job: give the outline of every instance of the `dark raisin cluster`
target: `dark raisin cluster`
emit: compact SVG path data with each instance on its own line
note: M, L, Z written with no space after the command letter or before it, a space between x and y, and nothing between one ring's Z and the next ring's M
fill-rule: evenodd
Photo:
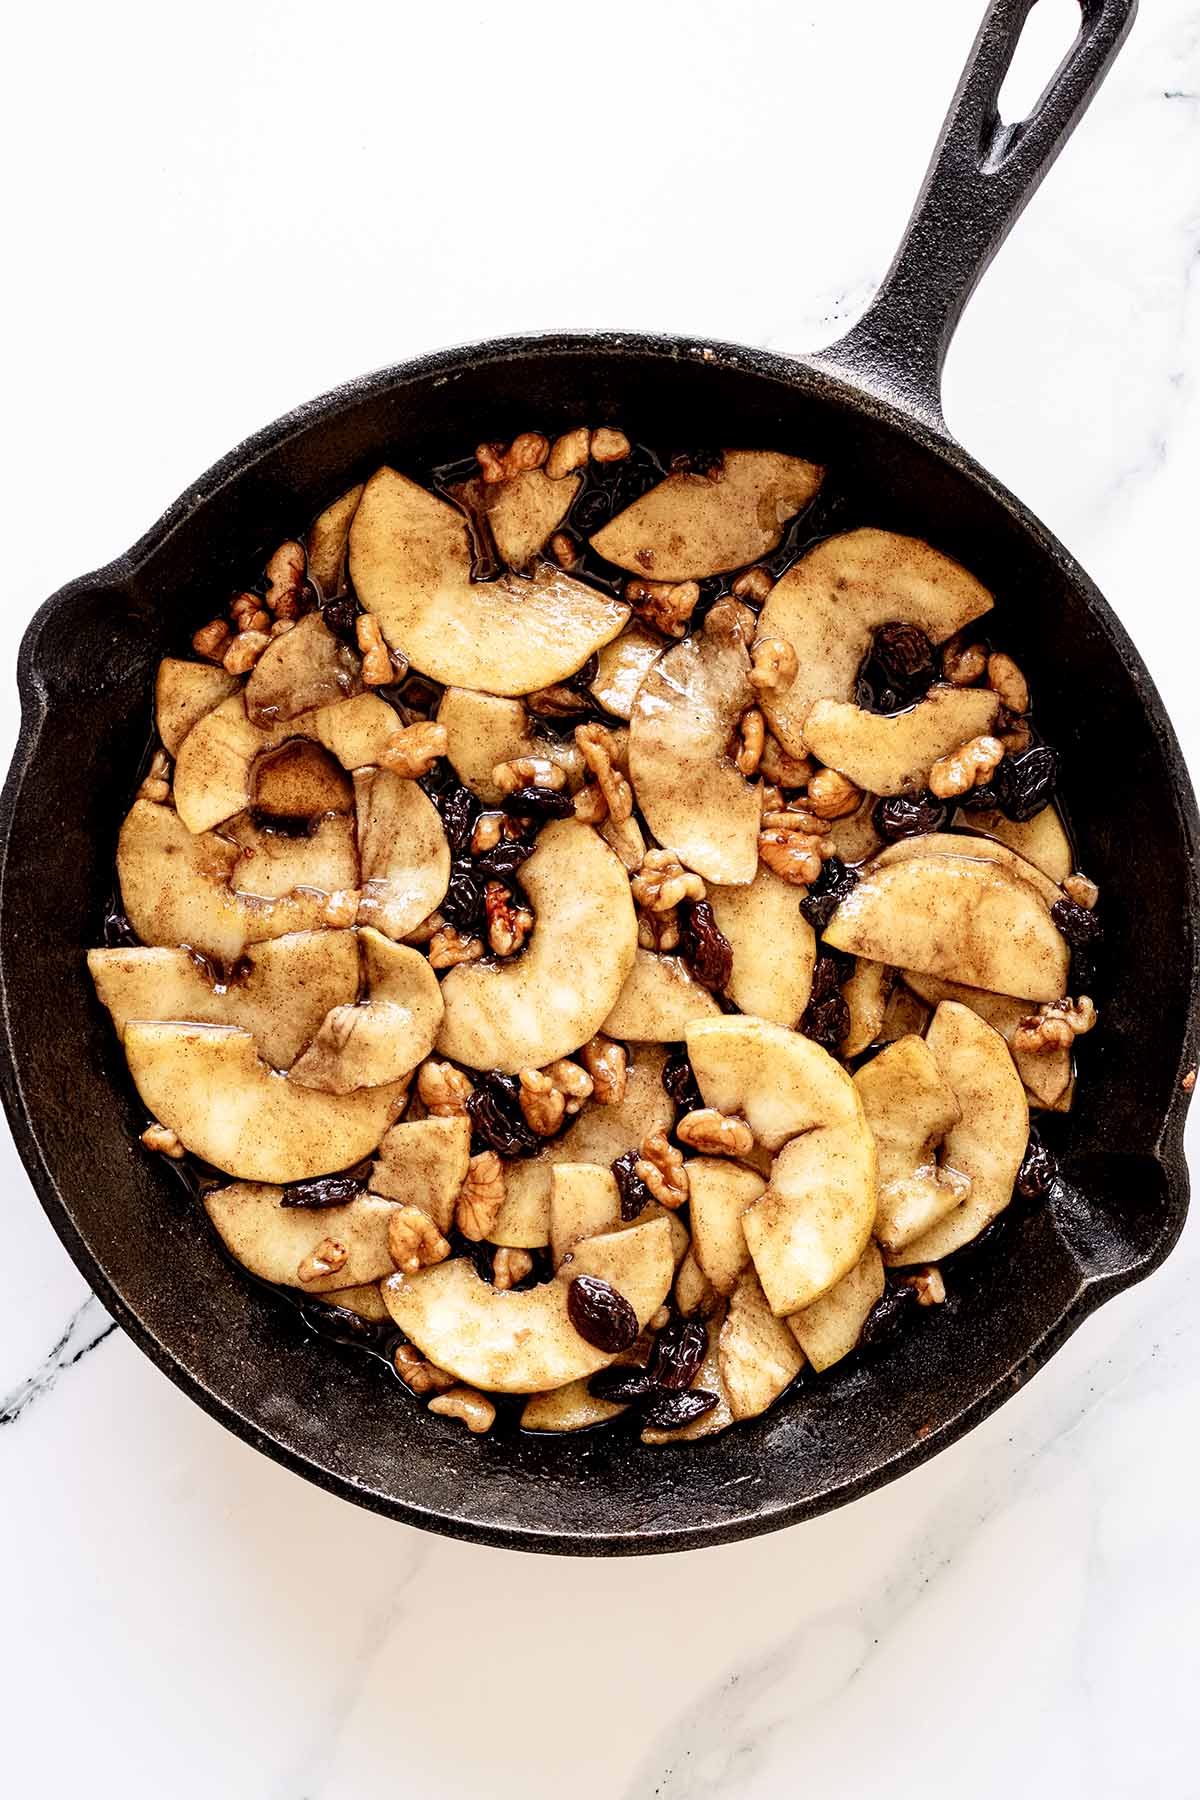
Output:
M841 971L837 960L831 955L819 956L814 966L812 987L808 1006L802 1018L800 1028L803 1033L831 1054L836 1055L849 1030L850 1020L849 1007L840 989Z
M680 1045L668 1057L662 1072L662 1085L681 1113L703 1109L704 1103L686 1049Z
M639 1217L644 1208L650 1203L652 1196L646 1182L637 1174L636 1167L640 1153L635 1149L629 1149L611 1163L611 1171L616 1182L620 1198L621 1217L624 1222L629 1222Z
M856 686L856 697L859 705L874 712L891 714L913 704L925 695L934 680L935 670L933 649L929 639L919 628L910 624L895 622L882 625L875 632L870 650L860 669Z
M946 823L949 808L927 790L919 794L890 796L877 801L873 815L875 828L881 838L888 842L895 842L903 838L940 831Z
M825 929L841 902L852 892L859 877L837 857L831 857L823 864L820 876L811 886L800 903L801 914L818 933Z
M1037 744L1020 753L1006 755L993 772L989 782L961 797L959 804L967 810L996 810L1014 822L1023 823L1031 819L1053 799L1058 779L1058 753L1049 745Z
M1057 1160L1042 1140L1036 1129L1031 1129L1027 1148L1016 1179L1016 1191L1025 1199L1039 1199L1047 1192L1058 1171Z
M732 971L733 956L730 944L718 928L711 905L706 901L699 901L681 908L679 916L681 947L683 957L696 980L711 991L722 992L727 987Z
M476 1135L483 1147L496 1151L502 1158L513 1159L531 1156L541 1148L545 1140L531 1130L521 1111L519 1099L520 1085L517 1077L493 1071L476 1075L474 1090L467 1100L466 1109Z
M662 1430L682 1429L717 1405L717 1394L691 1388L708 1352L708 1329L701 1321L675 1318L657 1335L647 1368L614 1365L597 1373L589 1382L589 1392L596 1398L638 1408L641 1425Z

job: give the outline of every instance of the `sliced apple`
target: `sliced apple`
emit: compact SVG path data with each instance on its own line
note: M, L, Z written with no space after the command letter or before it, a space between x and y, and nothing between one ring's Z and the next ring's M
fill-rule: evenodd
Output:
M886 867L898 862L934 856L965 858L993 864L1030 886L1049 907L1063 898L1062 890L1038 868L1002 842L960 831L925 834L901 839L883 849L875 860L874 867Z
M705 1105L727 1114L745 1116L757 1143L774 1152L799 1133L811 1131L827 1111L853 1121L858 1113L851 1083L838 1064L810 1039L762 1019L734 1014L695 1022L685 1033L687 1050Z
M1012 1041L1018 1027L1029 1016L1030 1007L1027 1002L914 973L906 973L905 980L920 999L933 1008L947 999L968 1006L1004 1037L1027 1092L1035 1103L1045 1108L1053 1108L1062 1097L1071 1079L1071 1053L1069 1049L1057 1049L1036 1053L1012 1049Z
M242 814L226 822L220 833L238 846L240 854L232 870L231 880L239 893L276 901L298 890L316 890L321 896L359 885L359 863L354 822L348 815L329 815L314 822L304 834L272 830L257 823L250 814Z
M971 1179L968 1198L929 1230L886 1258L891 1263L911 1264L936 1262L973 1239L1008 1205L1028 1141L1029 1121L1025 1094L1002 1037L972 1011L951 1001L939 1005L925 1040L958 1103L962 1119L948 1131L943 1148L943 1163Z
M662 655L665 647L664 639L634 619L618 637L600 651L596 676L589 689L599 705L610 714L626 721L630 719L636 694L646 674Z
M851 1353L857 1346L868 1316L884 1292L885 1278L883 1262L878 1247L872 1242L854 1267L821 1298L788 1319L787 1323L815 1371L821 1372Z
M524 954L510 962L464 964L449 970L442 983L445 1014L438 1040L439 1053L472 1067L517 1073L571 1054L603 1027L633 964L636 948L636 921L628 880L620 863L591 827L565 818L552 822L541 831L533 854L522 866L521 881L535 911L536 923Z
M639 805L654 836L706 880L729 885L748 885L758 868L759 788L739 773L728 752L740 715L756 700L749 682L750 657L738 632L707 628L669 649L647 672L634 698L630 724L629 771Z
M363 692L360 657L328 629L321 611L315 611L296 621L291 630L271 640L249 675L244 694L247 717L257 726L271 726Z
M937 685L922 699L904 711L887 715L869 711L848 701L818 699L803 718L802 733L810 752L826 765L839 771L863 790L878 795L894 795L926 787L933 763L972 739L991 731L999 704L999 696L985 689Z
M174 781L174 800L180 817L191 832L207 831L251 806L255 760L293 738L310 738L322 744L347 770L377 763L386 743L399 726L396 713L374 693L362 694L262 729L247 717L243 693L235 693L195 724L178 750Z
M211 972L195 955L179 948L123 948L90 950L87 961L101 1002L107 1007L122 1038L130 1019L172 1020L237 1026L252 1033L262 1057L276 1068L288 1069L313 1037L328 1010L355 997L359 982L359 955L353 932L326 930L287 935L245 951L229 984L214 983Z
M952 824L999 840L1059 886L1073 870L1074 862L1069 841L1059 813L1053 805L1048 805L1028 820L1017 822L996 811L958 809Z
M689 1214L693 1251L699 1267L716 1292L726 1296L732 1293L751 1258L742 1225L742 1213L765 1192L766 1182L758 1173L722 1158L696 1157L689 1161Z
M439 813L417 783L386 769L357 770L354 780L363 894L358 913L359 923L371 925L388 937L401 940L439 905L450 882L451 854Z
M497 805L502 793L493 780L493 770L498 764L536 754L529 728L529 718L523 701L455 687L447 687L438 708L437 720L447 731L447 757L461 781L487 805Z
M431 1217L441 1232L448 1232L453 1221L456 1200L469 1168L472 1124L465 1115L400 1121L383 1136L370 1178L370 1190L401 1204L417 1207Z
M888 1046L855 1074L854 1081L876 1144L878 1160L878 1191L874 1232L885 1248L896 1249L919 1235L964 1201L969 1185L957 1170L938 1166L938 1147L961 1118L960 1106L929 1047L921 1038L911 1035Z
M606 1168L629 1149L639 1150L645 1137L658 1126L670 1127L676 1111L661 1082L667 1055L655 1046L637 1046L628 1065L624 1099L613 1105L587 1104L574 1123L561 1136L532 1157L507 1164L505 1172L506 1198L490 1240L499 1245L527 1248L546 1246L550 1241L551 1171L560 1163L598 1164Z
M719 1310L723 1310L723 1302L696 1259L694 1248L690 1248L678 1266L673 1293L674 1304L682 1317L708 1319Z
M228 674L221 666L166 657L158 667L155 690L156 724L159 736L169 754L175 756L192 727L224 701L239 686L239 677Z
M1032 1000L1045 1001L1065 996L1069 961L1068 948L1037 892L1007 869L975 858L913 855L909 860L876 864L838 908L823 935L828 945L869 959Z
M579 1379L559 1388L534 1394L526 1401L520 1416L521 1430L558 1434L580 1431L616 1418L626 1410L626 1406L602 1400L590 1394L587 1379Z
M321 1296L326 1303L353 1312L368 1323L384 1323L389 1317L378 1283L374 1282L346 1288L325 1290Z
M550 1242L553 1261L557 1269L579 1241L612 1231L627 1230L657 1218L666 1218L670 1229L673 1261L680 1262L690 1247L690 1236L681 1219L651 1199L633 1221L622 1221L620 1197L611 1169L600 1165L559 1162L551 1167L550 1218Z
M735 1422L721 1378L719 1347L726 1311L724 1302L720 1302L716 1310L705 1320L708 1342L705 1357L691 1386L693 1390L717 1394L717 1404L687 1426L677 1430L647 1428L640 1434L643 1445L662 1446L680 1442L690 1442L716 1435Z
M635 574L669 582L703 578L750 564L776 548L789 521L811 501L821 484L824 469L803 459L767 451L727 450L712 474L672 473L622 511L589 540L603 558Z
M882 1031L888 1001L895 979L895 972L886 965L859 957L856 961L854 971L841 989L849 1011L849 1028L840 1046L840 1054L847 1059L857 1056L878 1039Z
M906 985L897 984L889 995L880 1036L882 1042L892 1042L909 1035L922 1036L931 1016L931 1009L920 1001Z
M709 885L707 895L717 925L730 944L733 953L732 972L726 994L741 1011L791 1028L797 1025L809 1002L816 947L815 933L801 913L798 889L762 865L748 886Z
M826 822L825 833L833 840L835 856L848 865L856 865L870 858L881 848L882 840L875 828L874 817L876 797L868 793L855 812L840 819Z
M353 787L348 775L320 745L308 740L295 740L257 760L252 776L252 809L256 816L289 821L318 818L328 812L349 812L353 807Z
M669 1293L674 1267L668 1221L659 1219L629 1230L596 1236L577 1244L556 1279L530 1289L501 1291L480 1280L469 1257L451 1259L412 1277L399 1274L384 1282L383 1294L394 1322L426 1357L464 1382L491 1391L532 1393L560 1387L606 1367L614 1358L588 1344L573 1328L566 1309L570 1281L586 1273L614 1287L634 1310L641 1330Z
M765 1412L799 1374L806 1356L785 1320L776 1317L770 1309L757 1275L749 1268L741 1274L730 1297L728 1312L718 1338L718 1361L723 1390L735 1422L755 1417Z
M148 945L187 946L227 962L235 960L249 944L317 928L323 921L325 896L315 890L270 898L240 892L233 884L243 876L239 846L212 833L191 834L171 807L137 799L121 828L118 841L117 870L123 905L135 933Z
M365 1193L342 1205L314 1208L282 1206L283 1188L245 1180L206 1192L203 1203L210 1219L232 1257L260 1279L333 1299L337 1289L360 1288L393 1273L394 1267L388 1248L388 1224L396 1208L393 1203ZM304 1281L298 1270L326 1238L345 1247L349 1255L336 1271Z
M869 650L876 627L899 620L919 627L937 645L992 608L992 596L968 571L921 540L867 527L826 539L795 562L772 590L760 617L759 637L790 641L798 656L798 673L790 688L762 700L772 731L792 755L805 755L804 719L813 703L822 699L851 701L859 668Z
M404 1080L431 1051L444 1010L437 975L419 951L391 941L368 927L358 933L363 956L367 995L358 1003L342 1003L329 1010L309 1048L292 1067L291 1079L304 1087L338 1095Z
M363 484L359 483L347 490L320 513L308 531L306 543L308 576L318 584L321 594L326 598L333 597L344 588L349 530L363 492Z
M605 1036L632 1042L676 1043L683 1038L687 1025L696 1019L720 1016L720 1008L712 994L695 980L681 957L637 949L634 962L613 1008L601 1027Z
M548 564L539 564L529 580L509 573L492 582L472 582L470 538L466 519L460 511L386 466L368 481L350 532L350 573L361 604L378 618L386 640L421 672L445 684L515 696L563 681L619 633L629 616L629 608Z
M534 557L545 549L549 539L565 518L581 485L582 476L572 473L554 480L540 468L523 471L498 483L481 483L480 495L488 526L500 558L512 571L524 570Z
M235 1027L132 1021L126 1026L124 1046L130 1071L141 1098L155 1119L176 1132L188 1150L233 1176L251 1182L294 1182L349 1167L375 1149L405 1094L403 1082L338 1096L302 1089L259 1058L252 1035Z

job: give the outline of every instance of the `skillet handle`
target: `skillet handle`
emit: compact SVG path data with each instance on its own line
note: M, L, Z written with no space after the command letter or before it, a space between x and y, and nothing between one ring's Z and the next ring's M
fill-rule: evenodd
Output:
M951 337L975 287L1091 101L1133 23L1138 0L1081 0L1081 25L1077 37L1028 117L1016 124L1001 123L996 101L1034 0L991 0L957 89L900 247L868 311L848 333L814 360L899 403L945 434L941 402L942 368Z

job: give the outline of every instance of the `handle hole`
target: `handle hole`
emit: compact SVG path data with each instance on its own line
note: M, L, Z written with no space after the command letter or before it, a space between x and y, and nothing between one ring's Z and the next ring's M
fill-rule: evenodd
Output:
M996 104L1002 124L1011 125L1024 121L1034 108L1080 31L1080 0L1036 0L1019 38Z

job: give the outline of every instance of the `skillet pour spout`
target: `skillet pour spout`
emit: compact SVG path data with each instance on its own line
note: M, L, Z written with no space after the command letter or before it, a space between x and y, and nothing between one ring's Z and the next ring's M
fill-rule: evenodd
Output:
M452 1536L528 1550L597 1555L676 1551L758 1534L813 1516L891 1480L971 1429L1043 1364L1099 1302L1153 1270L1175 1243L1187 1208L1184 1077L1197 1066L1197 807L1172 727L1136 650L1085 572L1043 526L951 438L942 416L939 378L948 340L973 287L1094 94L1133 20L1134 0L1084 0L1078 37L1028 119L1001 125L995 100L1032 0L992 0L898 255L870 311L838 344L804 361L718 343L613 332L499 340L422 358L354 381L266 428L207 473L128 554L49 599L29 626L20 657L21 734L0 807L0 1086L17 1145L47 1215L83 1273L127 1332L174 1382L235 1433L306 1478L375 1511ZM652 441L668 418L681 441L749 443L817 457L838 473L851 523L873 523L928 537L967 565L999 598L1008 643L1034 686L1047 735L1059 746L1080 862L1103 888L1106 924L1105 1029L1084 1043L1077 1109L1052 1121L1060 1173L1045 1204L1011 1207L987 1236L956 1258L949 1302L880 1358L855 1357L800 1388L778 1410L707 1443L644 1450L631 1433L470 1436L404 1402L384 1365L313 1336L300 1313L232 1272L185 1187L135 1143L145 1119L83 965L112 889L112 849L146 743L154 670L211 612L211 599L272 546L281 520L300 523L384 459L414 471L436 467L481 439L566 430L583 417ZM47 1031L46 994L55 994L56 1030Z

